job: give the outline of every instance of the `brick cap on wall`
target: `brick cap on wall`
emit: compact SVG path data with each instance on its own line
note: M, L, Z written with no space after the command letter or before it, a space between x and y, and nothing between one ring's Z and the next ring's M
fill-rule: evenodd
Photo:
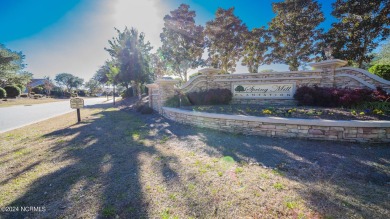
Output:
M298 119L292 118L270 117L260 117L240 115L232 115L211 113L201 112L196 112L174 108L164 107L163 108L164 111L169 112L169 111L182 114L202 117L222 119L233 120L249 121L269 123L283 124L304 125L338 127L371 127L386 128L390 128L390 121L379 120L375 121L346 120L334 120L312 119Z

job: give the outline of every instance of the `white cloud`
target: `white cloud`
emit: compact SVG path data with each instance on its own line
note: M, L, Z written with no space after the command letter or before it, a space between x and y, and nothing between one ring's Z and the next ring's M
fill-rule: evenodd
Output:
M104 47L108 46L108 40L116 35L114 27L122 29L126 26L137 28L140 32L144 32L147 39L156 47L161 46L159 35L163 26L163 16L169 12L167 7L162 3L162 0L145 0L139 1L117 0L112 1L104 0L100 1L92 0L88 0L77 6L73 11L65 15L60 21L37 34L28 38L6 43L8 48L22 51L26 56L27 70L33 73L35 78L46 76L54 77L57 73L66 72L71 73L87 80L92 77L98 68L109 56Z

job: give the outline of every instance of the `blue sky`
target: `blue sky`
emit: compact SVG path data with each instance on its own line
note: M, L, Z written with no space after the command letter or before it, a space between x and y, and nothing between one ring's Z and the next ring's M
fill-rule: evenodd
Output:
M219 7L228 8L234 6L235 12L249 28L266 26L274 16L271 3L276 1L266 0L139 0L65 0L60 1L46 0L0 0L0 22L2 26L0 30L0 42L10 49L23 52L26 56L27 70L33 73L35 78L46 76L54 77L57 73L66 72L71 73L87 80L91 78L101 64L110 57L104 49L108 45L107 41L115 35L114 27L121 29L126 26L135 27L140 31L145 32L147 38L156 48L160 46L159 34L163 26L163 17L182 3L189 4L192 10L197 12L196 22L203 25L209 20L213 19L215 11ZM330 15L332 0L319 0L327 20L320 26L326 30L335 19ZM274 69L280 71L288 70L288 66L280 65L263 66L259 69ZM248 72L239 63L235 72Z

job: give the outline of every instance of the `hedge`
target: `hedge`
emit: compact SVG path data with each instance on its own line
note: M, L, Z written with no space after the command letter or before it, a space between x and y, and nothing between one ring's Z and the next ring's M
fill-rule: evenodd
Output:
M21 93L21 91L19 87L15 85L8 85L3 88L6 90L7 97L10 98L14 98L20 95Z
M7 94L5 89L0 87L0 98L4 98L8 95Z

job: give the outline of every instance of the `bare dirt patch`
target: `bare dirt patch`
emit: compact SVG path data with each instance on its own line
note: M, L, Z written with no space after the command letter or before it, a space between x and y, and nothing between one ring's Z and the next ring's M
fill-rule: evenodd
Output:
M82 110L82 123L76 125L73 113L9 132L0 135L0 207L11 206L45 206L45 212L0 212L3 218L138 218L385 218L389 215L390 149L387 145L377 145L281 139L251 136L235 135L173 123L157 115L141 115L129 106L134 102L130 102L115 109L104 105Z

